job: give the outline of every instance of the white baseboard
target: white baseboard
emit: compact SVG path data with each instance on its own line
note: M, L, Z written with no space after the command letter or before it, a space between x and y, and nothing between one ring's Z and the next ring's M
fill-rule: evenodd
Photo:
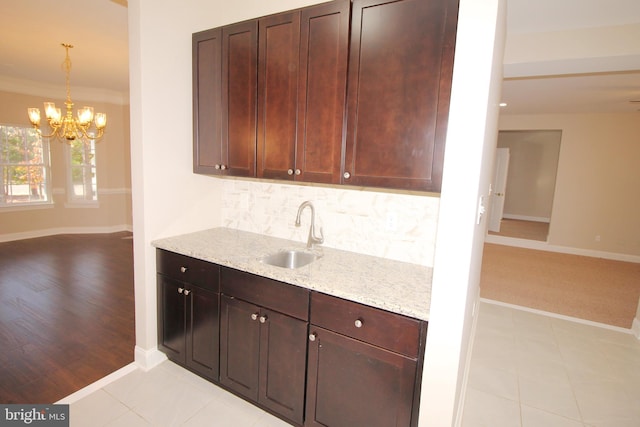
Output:
M133 231L132 225L128 224L117 225L104 227L65 227L37 230L33 230L17 233L4 234L0 235L0 242L4 242L49 236L63 234L106 234L124 231Z
M503 214L503 218L506 219L510 219L527 221L538 222L542 222L549 223L551 218L520 215Z
M509 246L553 252L577 255L621 261L637 263L640 263L640 256L585 249L547 244L547 242L523 239L492 235L488 234L485 238L485 242Z
M152 369L157 366L164 361L167 360L167 356L156 348L146 350L136 345L134 353L134 359L137 366L142 370L146 372Z
M109 384L123 377L131 372L135 371L138 367L135 363L131 363L106 376L87 386L54 403L57 404L71 404L91 394Z

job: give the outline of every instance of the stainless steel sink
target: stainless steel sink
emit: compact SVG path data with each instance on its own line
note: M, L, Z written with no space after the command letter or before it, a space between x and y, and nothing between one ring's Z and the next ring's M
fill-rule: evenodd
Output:
M299 268L308 265L320 257L310 252L298 250L287 250L274 253L261 258L260 262L270 265L284 268L293 269Z

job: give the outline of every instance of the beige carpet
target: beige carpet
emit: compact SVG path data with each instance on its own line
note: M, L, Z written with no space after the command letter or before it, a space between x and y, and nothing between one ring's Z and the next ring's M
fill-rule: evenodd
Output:
M636 312L640 295L640 264L527 249L494 244L485 244L484 249L481 282L481 297L489 299L626 328L631 328Z

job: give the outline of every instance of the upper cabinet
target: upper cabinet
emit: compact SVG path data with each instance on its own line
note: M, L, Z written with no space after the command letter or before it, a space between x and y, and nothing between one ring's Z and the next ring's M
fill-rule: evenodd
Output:
M258 92L258 165L257 176L261 177L325 183L340 183L342 140L346 90L349 20L349 0L341 0L306 8L297 11L270 16L260 20Z
M256 155L257 59L257 44L258 30L256 21L250 21L193 34L193 106L194 128L194 172L205 174L223 174L237 176L255 176Z
M457 14L457 1L445 0L401 0L395 1L353 0L348 88L348 113L344 173L344 182L355 185L431 191L440 191L445 137L450 93Z
M194 172L313 182L439 192L440 188L451 84L457 17L457 0L352 0L338 0L193 34L194 144Z
M195 173L212 174L220 172L220 167L224 164L222 156L222 133L221 123L222 119L221 88L222 33L221 28L194 34L192 38L192 47L193 65L192 69L193 91L193 169Z

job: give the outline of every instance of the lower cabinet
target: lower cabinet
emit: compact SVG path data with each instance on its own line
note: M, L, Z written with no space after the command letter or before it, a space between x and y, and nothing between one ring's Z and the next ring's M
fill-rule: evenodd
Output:
M383 427L417 426L419 390L426 331L426 323L351 302L313 292L311 302L311 322L309 338L309 350L305 426L347 427L352 426Z
M222 275L220 364L221 362L220 383L229 389L255 402L260 406L298 425L303 424L307 348L308 308L309 292L304 289L250 274L223 268Z
M188 257L159 250L157 256L158 273L157 278L158 302L158 347L166 354L168 358L209 379L217 381L219 369L219 319L218 266Z
M421 321L248 273L165 251L157 250L158 320L158 347L172 360L296 426L353 427L412 427L417 425L421 377L427 322Z

